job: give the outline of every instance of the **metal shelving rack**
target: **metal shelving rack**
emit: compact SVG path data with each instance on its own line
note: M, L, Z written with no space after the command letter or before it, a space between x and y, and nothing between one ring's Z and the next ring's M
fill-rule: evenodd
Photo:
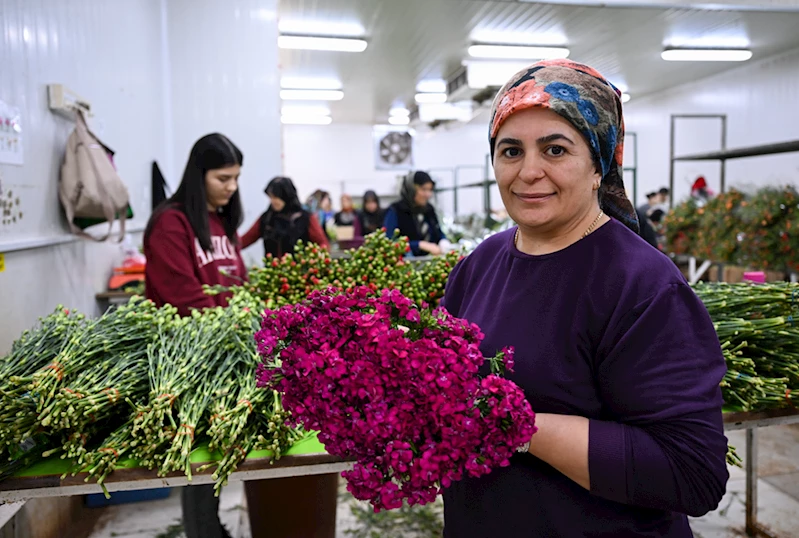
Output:
M725 431L746 430L745 445L746 449L745 464L746 481L745 490L745 530L747 535L751 537L777 538L759 524L757 516L758 502L758 447L757 442L758 428L777 425L799 424L799 412L792 408L761 412L747 413L727 413L723 415Z
M679 161L719 161L721 166L720 175L720 192L726 192L726 164L728 160L793 152L799 152L799 140L733 149L727 149L726 145L727 133L727 116L723 114L677 114L671 116L670 149L670 173L669 186L671 194L670 199L670 207L673 207L675 197L673 195L674 191L675 163ZM721 121L720 150L691 155L675 156L676 122L680 119L716 119Z

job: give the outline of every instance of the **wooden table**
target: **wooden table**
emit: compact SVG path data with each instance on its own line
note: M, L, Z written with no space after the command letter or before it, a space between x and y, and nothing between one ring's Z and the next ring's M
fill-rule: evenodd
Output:
M100 303L106 303L109 305L118 305L125 304L136 294L126 291L104 291L106 292L97 293L95 296L96 301Z
M799 423L799 410L792 408L752 413L725 413L723 418L725 431L746 430L746 530L748 535L775 538L757 523L757 428L770 426ZM285 456L271 465L268 458L246 459L231 476L230 480L256 480L339 473L352 468L352 463L324 453ZM102 492L100 486L93 482L85 483L86 474L81 474L63 479L58 475L53 475L15 478L0 482L0 503L20 501L31 498L79 495ZM165 487L173 487L213 483L213 469L195 473L191 482L180 472L172 473L162 478L158 477L155 471L137 468L117 470L106 479L106 486L109 491L126 491ZM203 465L194 463L193 470Z
M258 480L339 473L352 468L352 464L327 453L286 456L271 464L268 458L247 459L239 465L237 471L230 476L230 480ZM60 475L51 475L13 478L0 482L0 503L8 503L32 498L83 495L102 492L102 488L94 482L85 482L87 474L79 474L73 477L69 476L62 479ZM193 477L190 482L183 472L173 472L164 477L158 477L155 470L151 471L143 468L118 469L106 478L105 485L109 492L139 490L166 487L209 484L215 482L212 478L213 467L201 473L196 471L203 463L192 464Z

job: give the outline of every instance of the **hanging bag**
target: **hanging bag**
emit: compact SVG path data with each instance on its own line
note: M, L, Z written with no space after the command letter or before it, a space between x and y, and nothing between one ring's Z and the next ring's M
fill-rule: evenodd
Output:
M80 237L101 242L107 240L111 234L113 222L118 218L120 222L119 243L124 239L126 219L132 216L129 205L129 196L127 188L118 174L109 155L107 148L89 130L82 112L77 111L76 127L68 139L59 185L59 197L72 233ZM94 224L108 222L108 231L101 237L95 237L83 231L79 225Z

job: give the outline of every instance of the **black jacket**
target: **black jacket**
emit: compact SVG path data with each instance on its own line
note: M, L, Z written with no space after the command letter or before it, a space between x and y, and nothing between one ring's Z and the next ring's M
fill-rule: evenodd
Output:
M271 254L277 257L281 257L288 253L293 253L298 239L308 243L309 239L310 213L303 210L290 213L281 213L275 212L270 209L262 215L260 221L261 235L263 239L265 254Z

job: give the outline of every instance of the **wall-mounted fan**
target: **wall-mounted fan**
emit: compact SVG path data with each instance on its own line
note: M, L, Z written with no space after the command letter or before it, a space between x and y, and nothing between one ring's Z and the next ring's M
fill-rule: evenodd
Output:
M375 160L377 169L409 169L413 167L413 139L411 134L406 131L385 131L376 129L374 133L375 147Z

